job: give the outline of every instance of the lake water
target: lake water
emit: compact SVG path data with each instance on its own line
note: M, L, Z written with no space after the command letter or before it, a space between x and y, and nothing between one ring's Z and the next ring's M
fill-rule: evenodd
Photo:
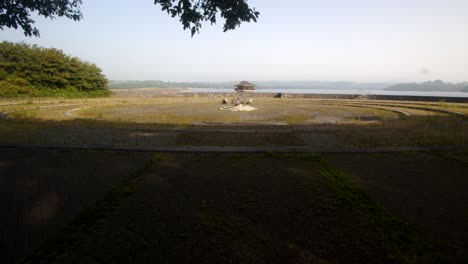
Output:
M365 95L398 95L421 96L451 97L468 97L468 93L458 92L440 92L418 91L396 91L374 90L349 90L327 89L283 89L279 88L277 89L257 89L256 92L261 93L289 93L312 94L342 94ZM190 88L185 92L217 92L230 93L234 92L234 88Z

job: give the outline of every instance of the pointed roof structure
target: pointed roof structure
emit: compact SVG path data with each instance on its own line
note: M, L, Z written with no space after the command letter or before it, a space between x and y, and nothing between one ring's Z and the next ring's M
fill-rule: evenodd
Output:
M235 91L239 92L252 91L256 90L255 89L254 87L257 85L251 83L247 81L242 81L238 84L233 86L237 87L235 89Z

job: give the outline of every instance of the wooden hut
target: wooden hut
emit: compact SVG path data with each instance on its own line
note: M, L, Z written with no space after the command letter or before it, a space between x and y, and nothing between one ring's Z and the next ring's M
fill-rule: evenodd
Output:
M251 92L255 91L255 84L250 83L246 81L242 81L238 84L233 86L237 87L235 89L236 92Z

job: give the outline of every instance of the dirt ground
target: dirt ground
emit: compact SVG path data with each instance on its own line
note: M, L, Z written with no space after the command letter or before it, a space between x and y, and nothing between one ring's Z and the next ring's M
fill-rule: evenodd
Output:
M411 153L379 154L356 154L352 155L338 154L323 154L324 158L333 164L340 170L353 178L376 201L418 229L423 237L430 241L447 255L453 257L458 264L468 262L468 152L440 153Z
M108 219L102 222L81 244L65 254L58 262L71 263L329 263L383 263L392 261L388 254L376 241L376 237L360 214L340 202L325 181L307 161L277 160L260 155L208 155L180 154L176 155L166 155L156 169L139 185L136 194L129 199Z
M467 152L422 152L354 154L174 154L96 151L37 150L1 149L0 154L0 204L6 213L0 219L1 232L0 247L3 263L18 263L25 257L31 263L461 263L467 261L468 185ZM145 166L134 187L128 185L128 180ZM79 215L95 207L95 215ZM149 159L155 165L146 168ZM64 234L64 229L68 238L56 239Z
M27 263L373 263L460 263L466 262L467 212L466 200L467 178L466 153L328 154L285 155L265 154L152 154L155 165L146 169L134 188L121 183L149 160L149 154L125 152L30 150L4 150L0 152L0 185L2 189L2 207L10 212L2 218L2 263L17 263L23 257L27 257ZM111 196L119 199L111 211L100 218L86 220L90 228L66 228L80 211L98 206L118 185L128 194ZM67 230L71 239L61 241L62 245L51 243L60 230ZM357 188L329 177L334 170L355 184ZM413 234L409 243L405 234L397 239L388 236L403 231ZM378 222L379 210L388 210L390 216ZM345 195L355 196L362 205L356 207ZM424 254L440 256L437 258L405 258ZM322 157L330 165L324 165L309 157ZM394 222L400 218L404 227L386 222ZM371 197L359 196L361 189ZM323 171L323 166L329 167L328 173ZM420 238L422 242L412 243Z
M0 149L0 206L2 213L0 220L1 233L0 240L0 254L2 263L18 263L22 258L31 253L61 228L69 222L85 208L92 206L108 191L145 162L150 156L145 153L104 152L84 151L26 150Z

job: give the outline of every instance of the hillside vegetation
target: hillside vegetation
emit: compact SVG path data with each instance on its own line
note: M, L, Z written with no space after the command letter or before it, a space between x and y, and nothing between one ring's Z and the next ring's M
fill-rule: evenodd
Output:
M65 54L60 50L52 48L44 48L33 45L33 46L23 43L2 42L0 45L0 97L98 97L110 95L110 92L107 88L108 81L100 69L96 65Z
M429 91L452 92L468 92L468 82L454 83L446 83L440 80L434 80L436 81L431 81L420 83L405 83L399 84L385 88L385 90L394 91Z

